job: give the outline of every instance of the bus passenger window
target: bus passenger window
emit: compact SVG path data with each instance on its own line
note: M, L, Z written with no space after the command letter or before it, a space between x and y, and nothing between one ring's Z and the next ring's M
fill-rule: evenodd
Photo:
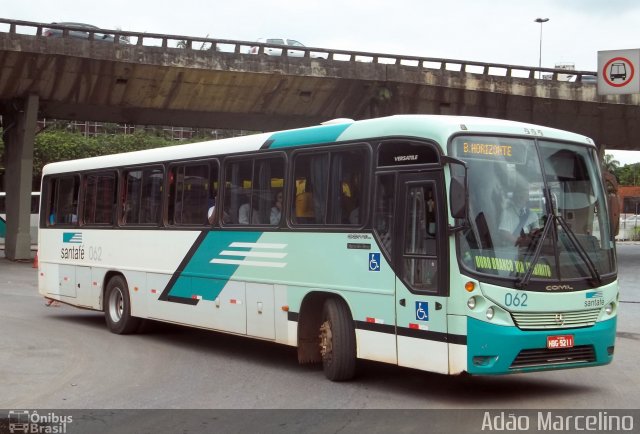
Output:
M327 223L334 224L357 225L362 223L364 215L362 208L363 178L367 159L364 149L355 149L348 151L344 151L332 153L331 163L330 192L329 196L330 210L328 221Z
M133 170L124 173L125 192L122 202L122 224L129 225L148 225L152 224L157 225L160 221L162 207L163 171L159 168L145 168L147 169Z
M282 192L284 185L284 160L280 155L276 157L262 158L254 160L229 162L226 167L225 198L224 215L230 217L230 221L225 223L248 225L279 225L281 215L274 215L275 199L278 191Z
M64 176L66 177L55 178L50 181L49 188L49 211L46 223L50 226L53 225L78 225L78 200L79 184L78 177L74 176Z
M329 163L329 153L315 153L310 155L301 155L296 157L294 161L294 175L295 183L293 187L291 206L292 220L294 224L321 224L325 222L327 187Z
M364 220L365 215L363 207L363 180L367 164L367 155L364 148L356 148L352 150L327 153L317 153L298 156L294 162L294 172L295 184L294 199L291 204L294 224L360 225Z
M279 156L274 158L259 159L255 161L253 178L255 183L255 187L252 193L252 205L254 209L255 224L265 224L276 225L280 223L280 219L277 215L277 208L275 203L278 190L282 196L282 189L284 185L284 160ZM276 214L274 214L274 207L276 207Z
M195 165L184 165L171 168L170 183L169 223L179 225L205 225L208 221L208 210L213 205L209 205L210 192L209 191L210 184L209 179L209 165L204 163Z
M100 174L90 174L85 177L83 183L84 187L83 204L83 223L87 225L96 224L113 224L114 211L116 200L116 180L115 173L104 173Z

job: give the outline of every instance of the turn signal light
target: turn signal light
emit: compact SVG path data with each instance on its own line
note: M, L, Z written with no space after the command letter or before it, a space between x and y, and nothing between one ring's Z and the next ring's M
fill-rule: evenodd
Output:
M475 289L475 285L474 282L470 281L469 281L465 283L465 289L467 292L471 292Z

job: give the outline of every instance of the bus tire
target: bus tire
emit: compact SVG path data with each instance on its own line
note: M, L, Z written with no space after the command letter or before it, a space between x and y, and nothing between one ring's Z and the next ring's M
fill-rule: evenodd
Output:
M320 349L325 377L332 381L343 381L351 379L355 375L356 359L356 345L355 332L352 318L349 310L347 306L342 300L335 298L328 298L324 303L322 317L322 322L320 328Z
M129 293L127 283L123 276L118 275L111 278L106 286L104 309L106 322L109 329L112 333L119 334L130 334L136 331L140 325L141 319L131 316L131 309Z

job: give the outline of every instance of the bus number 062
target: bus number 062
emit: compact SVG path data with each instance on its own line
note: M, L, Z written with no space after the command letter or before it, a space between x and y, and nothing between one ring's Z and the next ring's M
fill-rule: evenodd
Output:
M527 294L514 294L516 295L509 293L505 294L505 306L523 307L527 307L527 298L528 298Z
M101 261L102 248L100 247L95 247L91 246L88 248L88 252L89 260L94 261Z

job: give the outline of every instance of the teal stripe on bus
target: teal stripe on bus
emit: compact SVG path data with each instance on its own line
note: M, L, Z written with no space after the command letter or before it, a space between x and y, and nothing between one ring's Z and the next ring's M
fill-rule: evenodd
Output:
M352 123L343 123L334 125L324 125L302 129L278 132L273 134L269 139L269 149L276 149L304 145L310 145L324 143L330 143L335 142L338 138Z
M6 224L5 220L1 217L0 218L0 238L5 238L6 236Z
M229 250L231 243L255 243L263 233L261 232L210 231L207 235L169 291L168 296L192 299L195 298L212 301L217 298L231 277L237 271L238 265L210 263L212 259L219 258L222 251ZM247 251L251 248L234 248L239 251ZM230 257L230 259L241 259L241 257Z

